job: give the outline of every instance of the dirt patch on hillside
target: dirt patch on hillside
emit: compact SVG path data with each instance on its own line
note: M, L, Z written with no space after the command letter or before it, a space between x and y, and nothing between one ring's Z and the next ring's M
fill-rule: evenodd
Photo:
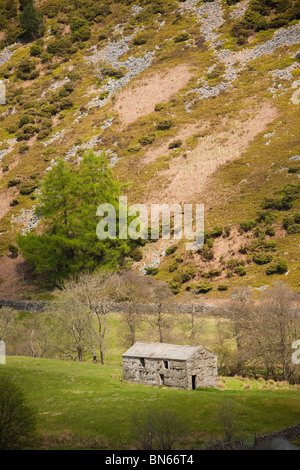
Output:
M25 262L21 255L16 258L13 258L5 254L0 260L0 276L1 280L0 285L0 299L15 299L27 297L28 299L28 295L36 289L32 282L26 282L25 280L31 270Z
M258 109L251 112L251 116L241 122L242 115L231 122L224 125L223 130L220 122L220 130L214 130L210 135L200 136L196 148L190 151L186 152L185 156L181 155L175 157L170 161L169 168L159 175L165 182L163 190L159 194L155 193L155 199L166 203L181 202L185 203L193 199L202 192L211 175L216 171L218 167L236 159L245 151L257 135L265 130L268 124L274 120L278 114L276 108L266 103ZM145 158L145 163L152 161L161 156L166 155L166 143L160 148L154 149L154 151L149 150ZM199 123L198 129L203 128L203 124Z
M153 162L158 158L164 155L168 155L170 151L169 148L171 141L176 140L181 140L184 146L187 139L195 134L203 132L209 125L206 121L205 123L201 122L196 122L198 123L189 124L181 128L178 132L175 138L165 142L162 144L156 147L155 146L146 151L140 163L143 166L147 165Z
M123 124L127 125L133 122L142 116L144 116L154 111L155 104L168 102L176 93L188 83L192 75L187 65L180 65L165 72L153 73L146 78L139 81L125 89L117 96L114 108L118 113Z
M0 199L1 203L0 208L0 220L9 212L11 203L15 198L15 197L18 192L18 191L14 186L3 191L0 195Z

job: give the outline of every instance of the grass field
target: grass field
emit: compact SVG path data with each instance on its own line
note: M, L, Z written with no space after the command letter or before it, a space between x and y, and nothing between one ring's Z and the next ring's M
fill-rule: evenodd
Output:
M178 448L196 448L213 439L223 437L223 430L218 417L219 408L223 400L233 399L242 435L275 431L299 422L300 416L300 391L283 383L275 384L271 381L267 382L236 378L221 378L220 381L227 390L187 391L138 385L122 382L122 367L109 365L103 366L87 363L81 363L38 358L8 357L6 365L0 366L0 376L7 372L12 375L17 383L22 386L28 398L38 408L38 430L41 437L36 447L57 448L72 448L135 449L136 445L133 429L133 416L147 414L148 408L173 410L184 422L187 431L178 444Z

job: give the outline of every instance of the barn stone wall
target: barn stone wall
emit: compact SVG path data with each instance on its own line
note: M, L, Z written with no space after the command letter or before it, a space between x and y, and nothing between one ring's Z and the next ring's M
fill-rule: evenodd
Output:
M186 365L186 361L174 360L168 360L168 368L165 368L163 360L156 359L144 358L145 366L142 365L140 358L123 357L123 376L124 380L142 384L158 386L163 384L170 387L186 389L187 387ZM163 375L164 378L163 383L159 375Z
M186 388L192 389L192 376L195 375L196 377L196 382L195 384L196 388L201 387L218 388L218 372L217 357L209 351L204 348L197 351L187 362L187 369L188 387Z

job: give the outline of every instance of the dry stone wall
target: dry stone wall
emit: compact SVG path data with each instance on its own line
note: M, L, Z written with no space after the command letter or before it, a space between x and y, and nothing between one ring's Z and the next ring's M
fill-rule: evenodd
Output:
M204 315L210 313L216 307L212 305L190 304L171 304L165 303L161 305L161 313L187 314L191 313L194 306L195 310L195 313ZM5 306L19 311L38 312L44 311L50 306L51 302L35 301L26 301L6 300L0 299L0 308ZM129 304L123 303L117 303L112 302L104 304L108 313L124 313L129 310ZM138 313L153 314L157 311L157 305L152 303L137 303L136 308ZM130 307L132 307L131 303Z

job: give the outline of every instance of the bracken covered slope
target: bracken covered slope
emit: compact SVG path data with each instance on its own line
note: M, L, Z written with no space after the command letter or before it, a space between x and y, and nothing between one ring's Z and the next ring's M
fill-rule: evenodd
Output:
M0 76L6 87L6 104L0 107L1 128L0 133L0 297L20 296L27 269L21 257L8 251L18 233L39 229L39 220L35 212L35 200L41 180L60 156L74 164L87 149L105 153L116 177L123 183L129 183L125 191L130 203L205 203L206 244L200 252L187 252L183 242L162 240L146 244L133 262L133 269L145 270L169 282L175 294L190 291L216 296L235 286L248 285L259 290L283 277L295 288L299 287L300 205L300 152L299 129L300 89L300 58L299 1L279 2L250 0L199 2L195 0L177 1L66 1L46 0L33 3L45 16L45 33L42 38L25 40L20 34L16 13L12 12L10 21L4 7L6 2L0 2L0 23L1 27Z

